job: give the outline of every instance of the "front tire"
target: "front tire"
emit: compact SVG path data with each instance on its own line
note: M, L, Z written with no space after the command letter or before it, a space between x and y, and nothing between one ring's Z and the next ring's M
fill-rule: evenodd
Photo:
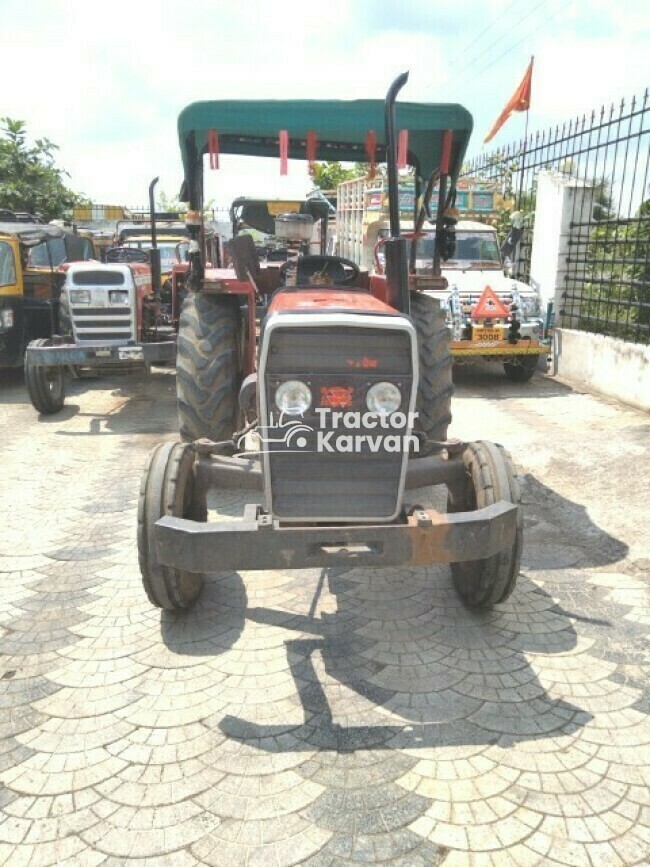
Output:
M533 376L538 366L538 355L523 355L512 361L505 361L503 364L506 376L510 381L521 383L529 381Z
M448 512L469 511L483 508L503 500L519 505L515 540L511 546L486 559L451 564L453 582L460 597L470 607L489 608L506 600L514 589L518 575L523 544L523 512L520 503L520 492L511 458L502 446L483 441L468 444L463 454L463 460L468 480L462 494L455 494L450 488L448 500Z
M65 367L57 366L46 367L33 365L30 361L28 352L25 357L25 364L24 369L25 381L30 399L34 407L39 413L47 415L54 414L61 410L65 402ZM30 342L27 348L33 347L52 346L52 340L40 338Z
M411 307L410 314L417 330L419 357L419 378L416 405L417 418L415 429L426 434L427 439L443 442L447 440L447 432L451 419L451 398L454 390L452 380L452 359L449 349L450 333L446 323L446 315L437 300L421 293L413 293L411 297Z
M184 300L179 323L177 359L177 389L180 435L185 442L203 438L218 441L230 438L237 428L238 414L238 391L241 377L239 360L240 312L235 300L226 296L192 291Z
M138 554L143 586L151 603L161 609L180 610L193 606L203 586L204 578L202 574L186 572L162 564L158 559L155 543L155 524L158 519L166 515L181 517L203 522L207 521L207 509L205 498L197 494L193 468L195 454L193 447L183 443L165 443L156 447L149 456L142 477L138 507Z

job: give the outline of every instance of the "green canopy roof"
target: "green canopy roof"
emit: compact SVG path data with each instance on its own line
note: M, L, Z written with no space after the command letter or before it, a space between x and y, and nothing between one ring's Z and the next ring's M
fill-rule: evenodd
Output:
M220 153L273 157L279 158L279 130L289 130L289 158L306 159L306 137L309 130L314 131L318 139L317 160L367 161L364 147L367 131L374 130L376 134L378 162L385 160L384 100L335 101L319 100L271 100L266 101L207 101L192 103L181 112L178 122L179 138L186 180L191 189L196 182L195 173L202 167L198 155L208 151L208 130L218 131ZM440 164L443 131L453 130L451 173L454 178L458 173L473 126L471 114L459 104L408 103L399 101L396 105L396 125L398 130L408 129L408 159L425 179Z

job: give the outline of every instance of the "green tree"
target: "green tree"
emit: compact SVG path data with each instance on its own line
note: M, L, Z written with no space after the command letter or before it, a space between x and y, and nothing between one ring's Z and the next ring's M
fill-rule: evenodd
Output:
M629 266L629 275L632 282L631 292L633 301L639 306L633 311L633 317L640 325L649 326L650 322L650 197L642 203L633 222L633 239L630 258L633 263Z
M367 171L367 167L360 163L357 163L354 168L347 169L338 161L331 162L315 163L313 179L316 186L322 190L335 190L340 183L355 178L363 176Z
M183 215L187 210L187 204L180 201L179 196L169 195L162 189L157 195L157 201L156 206L158 211L167 212L177 212ZM203 205L203 214L206 219L211 218L213 211L216 207L214 199L210 199Z
M37 138L32 146L28 145L26 126L23 121L2 117L0 123L0 206L13 210L37 214L46 220L65 217L74 204L86 203L86 199L69 188L64 180L69 174L55 165L55 154L59 147L47 138Z
M161 211L166 212L183 212L186 210L186 206L182 204L177 196L167 195L163 189L158 194L157 208Z

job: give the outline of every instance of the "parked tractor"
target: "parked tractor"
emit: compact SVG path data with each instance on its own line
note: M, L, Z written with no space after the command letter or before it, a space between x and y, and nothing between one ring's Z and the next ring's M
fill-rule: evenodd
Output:
M28 345L25 355L25 380L32 404L41 414L53 414L61 410L65 402L67 369L77 376L83 370L139 368L172 362L176 354L176 333L180 306L171 292L164 296L161 290L160 261L154 220L152 227L151 248L147 251L125 247L117 247L106 250L103 262L74 263L63 266L65 281L61 290L57 330L50 340L36 339ZM149 186L152 199L156 179Z
M513 465L503 447L486 441L464 443L447 437L452 389L448 331L443 310L413 277L405 240L400 235L397 193L397 129L409 131L408 157L419 184L425 184L422 208L428 208L434 179L439 179L437 244L450 244L454 227L445 219L472 126L472 117L460 105L395 103L407 72L392 83L385 100L339 101L198 102L179 115L179 135L185 175L181 197L189 201L188 223L190 232L188 290L179 322L177 380L181 441L159 444L150 455L142 478L138 516L138 551L143 584L151 603L165 609L183 609L195 604L207 575L239 570L398 566L450 562L454 584L466 604L485 608L507 599L516 584L522 547L522 509ZM259 263L251 237L235 238L228 247L235 270L206 268L200 246L204 156L219 142L220 152L272 157L284 148L284 158L310 158L317 137L319 159L358 161L371 140L388 169L391 237L385 242L386 274L371 274L339 256L299 254L314 228L310 214L278 214L275 229L291 251L286 263ZM264 505L247 505L241 520L208 522L208 494L213 487L263 491ZM448 489L447 512L419 505L414 490L442 484ZM261 293L270 297L256 342L255 300Z

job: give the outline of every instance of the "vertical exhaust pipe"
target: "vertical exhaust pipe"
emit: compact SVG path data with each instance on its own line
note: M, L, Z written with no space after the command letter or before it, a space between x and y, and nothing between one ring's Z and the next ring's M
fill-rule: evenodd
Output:
M151 182L149 186L149 199L151 230L151 241L150 260L152 276L152 283L155 292L161 291L161 267L160 252L157 246L157 232L155 212L155 199L154 190L160 178L156 177Z
M386 154L388 184L390 238L385 243L386 274L388 301L394 308L406 314L410 312L408 277L407 245L400 232L398 172L397 167L397 143L395 113L395 105L398 94L408 80L409 72L404 72L395 78L387 93L385 101Z

